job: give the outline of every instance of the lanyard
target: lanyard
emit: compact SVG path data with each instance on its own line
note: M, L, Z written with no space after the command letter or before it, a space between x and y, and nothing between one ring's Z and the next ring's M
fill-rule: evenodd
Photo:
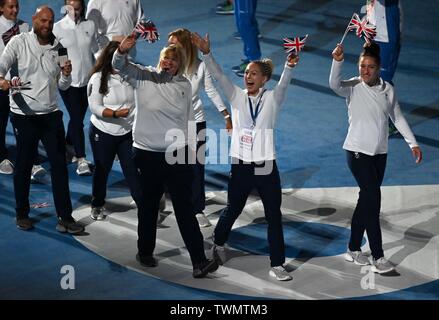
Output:
M256 106L255 110L253 110L253 105L249 96L248 97L250 112L251 117L253 121L253 126L257 125L256 124L256 121L258 116L260 112L259 107L260 109L261 102L263 95L264 94L266 90L264 89L262 93Z

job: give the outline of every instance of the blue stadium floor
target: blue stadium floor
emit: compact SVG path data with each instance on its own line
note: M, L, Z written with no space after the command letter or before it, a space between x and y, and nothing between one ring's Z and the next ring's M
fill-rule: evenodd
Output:
M188 256L177 231L170 201L158 231L157 251L160 266L152 271L138 266L135 260L136 218L119 164L115 163L109 179L108 202L109 219L104 222L93 222L88 217L90 207L91 177L77 177L75 164L69 165L70 187L76 218L87 225L87 234L76 237L66 236L55 232L56 221L49 178L42 183L31 185L31 204L49 203L47 207L31 209L31 216L37 223L31 232L21 232L15 226L14 196L11 176L0 175L0 299L63 299L186 300L322 299L380 299L439 300L439 90L439 38L433 35L439 28L439 8L426 1L405 1L402 51L394 81L402 109L424 153L424 163L416 165L409 149L400 135L390 137L388 162L383 187L382 223L385 254L398 268L393 275L368 278L368 270L346 264L342 256L349 234L349 223L357 195L356 184L347 167L342 146L347 128L347 114L344 100L334 95L328 86L332 49L340 39L353 12L358 12L365 1L333 0L260 0L258 4L257 16L262 34L261 45L263 55L272 59L276 66L274 79L268 84L272 87L279 78L285 56L281 41L283 37L309 34L308 42L297 67L277 124L276 145L283 188L283 206L288 266L294 280L282 285L268 277L268 262L262 206L258 199L251 197L231 235L227 263L208 279L192 280ZM170 0L161 2L141 0L147 16L154 21L162 37L158 44L138 43L138 58L142 63L154 65L170 31L179 27L210 34L214 56L231 78L239 85L243 81L229 70L242 59L242 43L231 36L236 30L233 16L217 16L213 10L217 2L189 0L182 1ZM214 224L224 203L229 164L217 164L221 155L216 150L227 151L227 141L211 139L206 175L208 198L206 213ZM362 42L350 33L345 40L345 77L356 74L356 63ZM62 1L21 0L21 18L29 22L37 5L47 3L53 7L58 21ZM208 127L218 134L223 125L222 119L209 100L204 98ZM75 274L74 289L63 290L64 275ZM13 155L15 142L10 124L7 133L7 142ZM203 229L206 252L210 247L211 228ZM87 159L92 160L91 148L87 142ZM368 251L367 238L362 249ZM89 113L84 128L88 131ZM68 115L66 111L64 121L67 125ZM43 166L50 171L47 161Z

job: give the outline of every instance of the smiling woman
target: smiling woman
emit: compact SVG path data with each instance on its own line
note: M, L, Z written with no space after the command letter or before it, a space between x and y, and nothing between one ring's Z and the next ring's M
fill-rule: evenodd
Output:
M185 244L190 254L193 267L193 277L201 278L218 269L218 265L215 261L207 259L204 250L203 237L194 214L193 202L191 201L192 189L192 163L195 146L195 128L189 124L194 123L192 100L191 84L183 75L185 68L185 56L181 47L172 44L162 49L157 69L141 67L127 60L127 54L135 45L136 40L133 34L123 40L113 57L113 66L123 77L127 77L135 90L136 113L133 129L133 146L134 160L140 175L140 182L143 194L149 196L143 197L138 212L139 221L138 226L138 253L136 257L142 266L153 267L157 266L157 261L153 255L156 243L156 229L160 199L166 186L170 194L174 207L179 229ZM178 157L177 161L172 161L174 154Z
M276 161L273 131L279 109L285 99L287 87L292 77L292 70L298 62L298 56L289 55L286 60L284 70L280 81L273 90L265 90L264 85L271 78L273 67L271 60L267 59L253 61L246 67L244 79L245 91L233 83L225 75L210 53L210 41L207 35L203 39L195 32L192 37L194 43L202 51L204 60L210 73L217 79L232 107L233 130L231 144L232 165L228 187L228 202L226 207L222 212L214 232L213 257L222 263L217 251L226 243L233 225L241 213L253 188L257 189L265 209L265 214L268 224L268 240L270 248L270 266L269 275L281 281L293 279L284 268L285 258L285 248L282 224L281 201L281 183Z
M361 242L364 232L367 232L373 259L372 271L379 273L387 273L394 269L393 265L385 259L382 242L382 235L380 223L381 195L381 185L383 181L387 158L388 140L388 118L390 117L401 134L409 145L416 159L416 163L420 163L422 159L422 153L416 140L401 111L392 85L379 77L380 62L379 47L372 41L370 45L365 44L363 51L360 55L358 66L359 76L346 81L341 81L341 70L344 59L343 45L338 44L332 53L333 60L329 82L331 89L339 95L346 98L349 115L349 129L343 148L346 150L348 165L360 188L359 199L353 215L351 226L351 236L345 259L359 265L367 265L371 263L361 250Z

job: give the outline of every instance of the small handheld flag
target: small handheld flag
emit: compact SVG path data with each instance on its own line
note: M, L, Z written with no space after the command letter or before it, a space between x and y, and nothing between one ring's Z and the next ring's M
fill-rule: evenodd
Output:
M11 38L19 33L19 28L18 24L15 24L15 25L4 33L2 35L2 39L5 46L7 45L7 44L11 39Z
M286 53L291 53L295 52L297 54L304 48L308 35L308 33L306 36L302 37L288 38L284 38L283 41L284 41L283 45Z
M133 31L134 31L136 35L136 39L140 38L149 42L149 43L153 43L159 40L159 34L155 25L149 18L147 21L142 20L138 22Z
M21 93L23 94L22 90L31 90L32 88L30 87L31 83L30 81L25 82L23 83L20 78L21 77L15 76L10 80L10 90L11 88L10 94L13 96L17 94L17 93Z
M357 13L354 13L346 29L340 44L342 43L345 37L349 31L355 30L358 37L364 37L365 41L369 44L374 38L376 35L376 27L367 20L367 16L364 16L361 20L359 17Z

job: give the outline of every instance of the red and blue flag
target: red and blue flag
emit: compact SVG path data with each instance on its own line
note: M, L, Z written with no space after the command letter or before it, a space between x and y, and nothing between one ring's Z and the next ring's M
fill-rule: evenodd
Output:
M285 38L282 40L284 41L283 45L286 52L286 53L290 53L294 52L297 54L304 48L308 35L307 35L303 37Z
M139 21L134 29L135 34L137 39L141 38L142 39L148 41L149 43L153 43L159 40L159 34L155 25L151 20L147 20L147 21L143 20Z

